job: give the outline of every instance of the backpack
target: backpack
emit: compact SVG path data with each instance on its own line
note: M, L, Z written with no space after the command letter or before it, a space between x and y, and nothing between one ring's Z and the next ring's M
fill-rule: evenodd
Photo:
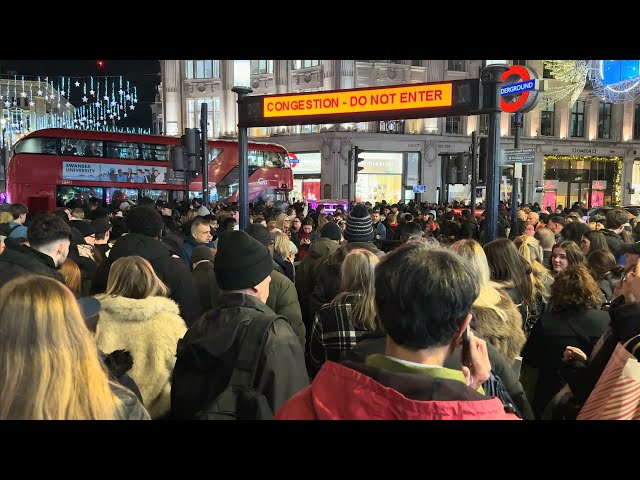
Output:
M203 409L196 413L195 418L201 420L271 420L274 414L266 397L254 389L255 378L259 360L264 347L268 330L274 320L281 317L277 316L255 318L249 323L245 337L239 346L239 351L228 386Z
M11 228L9 223L3 223L5 224L0 224L0 235L7 237L11 236L10 235L14 230L20 226L21 225L17 224L12 227Z

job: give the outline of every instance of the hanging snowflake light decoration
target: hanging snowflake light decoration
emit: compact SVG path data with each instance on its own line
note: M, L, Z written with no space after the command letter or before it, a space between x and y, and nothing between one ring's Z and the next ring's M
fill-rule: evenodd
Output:
M590 60L588 63L588 75L593 87L593 94L597 96L605 102L616 104L632 102L640 95L640 60Z
M586 84L589 68L587 60L543 60L544 68L549 70L553 79L548 82L549 86L543 91L542 98L535 110L539 110L544 109L565 97L569 96L569 107L571 107L583 91Z

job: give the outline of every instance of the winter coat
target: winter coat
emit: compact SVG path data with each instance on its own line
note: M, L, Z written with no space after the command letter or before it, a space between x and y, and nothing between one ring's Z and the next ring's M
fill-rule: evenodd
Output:
M507 320L505 323L493 310L486 308L472 307L472 313L476 321L475 330L480 333L487 342L492 344L496 349L504 358L507 364L511 365L517 355L519 356L526 341L526 338L522 326L522 317L516 306L509 296L503 289L499 289L500 297L497 308L507 312Z
M208 312L191 326L182 340L178 343L177 356L172 382L171 402L173 418L188 419L207 406L226 386L230 377L235 357L225 356L226 362L216 362L216 355L222 356L223 352L235 353L246 334L249 322L259 317L273 316L274 312L256 297L236 292L221 294L219 306ZM265 395L274 413L290 397L309 384L305 367L303 349L289 323L280 316L270 325L260 358L255 380L255 389Z
M558 372L563 363L562 359L566 346L574 346L579 348L589 356L595 344L608 327L610 321L608 312L597 309L574 308L566 310L546 312L534 327L522 353L523 364L538 370L537 380L535 386L535 394L531 400L534 413L540 419L545 408L554 395L562 388L564 382Z
M124 257L138 255L148 260L153 267L156 274L169 288L169 297L179 305L181 316L188 325L194 322L202 313L193 278L181 259L172 255L169 245L151 237L142 234L132 233L120 238L111 250L108 260L103 263L96 274L92 290L95 294L105 292L110 266L118 259Z
M524 420L532 420L535 418L531 407L518 376L510 364L504 359L503 355L496 350L491 343L487 342L487 351L492 370L499 376L515 405L521 413ZM370 332L363 335L354 348L347 353L346 358L356 362L364 363L369 355L378 354L384 354L386 347L386 335L382 332ZM455 352L446 359L444 363L444 367L450 369L457 370L461 370L461 352L459 347ZM474 335L479 338L484 339L480 333L474 331Z
M134 363L129 375L137 384L144 401L146 408L153 419L160 418L170 412L170 400L171 376L173 371L178 340L183 337L187 330L186 324L180 316L178 305L168 298L155 296L142 299L133 299L119 296L99 295L95 297L101 302L100 321L97 342L98 348L105 352L124 349L131 353Z
M195 283L201 308L203 312L206 312L213 308L216 304L214 297L219 297L219 292L217 289L217 283L215 277L214 266L212 262L208 260L203 260L197 264L195 269L191 273ZM214 283L216 287L215 292L213 287Z
M278 254L274 253L273 258L274 262L279 265L286 277L290 279L293 283L295 280L295 269L293 263L283 258Z
M305 346L305 327L302 321L302 316L294 285L286 276L275 270L270 273L271 279L269 286L269 296L267 300L266 305L277 314L283 316L287 320L298 337L302 346ZM212 275L207 275L209 283L207 288L210 296L212 308L218 307L220 303L221 294L214 271Z
M42 275L59 281L64 284L64 278L55 267L52 257L29 247L22 245L12 248L7 247L0 256L0 287L12 280L21 276L28 275Z
M183 243L184 254L183 259L190 272L192 269L192 260L191 260L193 249L198 246L204 245L210 248L216 248L213 242L207 243L201 243L196 240L190 235Z
M381 258L385 253L381 251L371 243L367 242L351 242L342 246L323 260L319 260L315 273L313 293L309 301L309 312L313 318L323 304L328 303L335 297L340 290L341 281L340 270L343 260L350 251L354 249L364 249L369 251Z
M600 231L605 237L605 239L610 250L616 260L622 255L622 245L625 243L620 235L610 230L605 229Z
M307 254L298 266L296 270L295 279L295 286L302 304L303 298L311 294L313 290L314 269L319 260L335 252L340 246L338 243L325 237L321 237L319 240L311 245Z
M462 373L443 368L421 369L410 367L388 360L373 363L370 359L367 364L348 362L340 364L329 361L325 363L311 385L287 401L275 416L275 420L310 420L314 419L331 420L462 420L466 419L517 420L514 414L505 412L503 405L498 398L490 398L471 389L464 383Z
M360 338L368 332L367 330L356 329L351 320L352 310L360 296L356 295L351 295L341 298L337 305L329 303L322 306L315 319L310 337L308 361L308 370L312 376L316 374L325 361L339 362L345 359L346 352L354 347Z

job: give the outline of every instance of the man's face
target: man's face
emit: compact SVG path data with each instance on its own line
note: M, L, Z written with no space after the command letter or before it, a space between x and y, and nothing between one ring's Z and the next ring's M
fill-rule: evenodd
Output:
M385 216L389 215L390 211L390 209L389 208L385 208L384 211Z
M172 210L169 208L163 207L161 210L161 215L164 216L171 217L172 215Z
M200 243L208 243L212 241L212 237L209 225L205 224L200 224L192 234L193 238L197 240Z
M266 302L269 296L269 285L271 281L271 277L269 274L261 283L255 286L255 288L258 292L258 296L262 302Z
M538 221L538 217L533 213L529 213L527 217L528 224L534 226L535 226Z
M374 224L378 223L380 220L380 214L377 212L375 212L371 214L371 219Z
M95 244L95 238L96 238L95 234L94 234L84 237L85 242L89 245L94 246Z

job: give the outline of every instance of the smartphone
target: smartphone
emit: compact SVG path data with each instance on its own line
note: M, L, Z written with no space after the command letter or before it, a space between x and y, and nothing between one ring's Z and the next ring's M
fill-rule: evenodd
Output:
M462 336L461 355L461 359L462 365L471 368L472 363L470 353L470 326L468 325L464 332Z
M582 216L582 221L585 223L589 223L589 216Z

